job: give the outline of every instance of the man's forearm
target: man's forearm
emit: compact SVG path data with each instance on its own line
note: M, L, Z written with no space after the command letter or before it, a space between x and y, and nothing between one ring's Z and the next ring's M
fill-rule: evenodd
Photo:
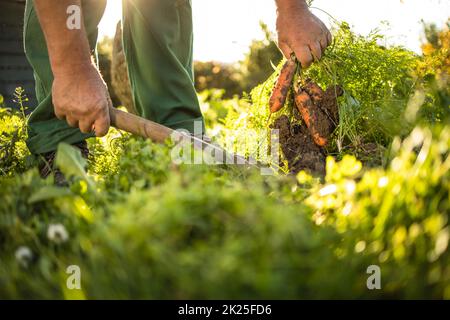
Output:
M278 12L279 10L283 11L301 8L303 8L307 9L308 7L306 0L275 0Z
M34 0L35 8L46 39L52 69L54 74L71 72L76 71L78 67L92 63L89 45L82 17L80 17L81 22L80 29L69 29L67 22L69 16L66 10L72 5L77 5L81 9L81 0Z

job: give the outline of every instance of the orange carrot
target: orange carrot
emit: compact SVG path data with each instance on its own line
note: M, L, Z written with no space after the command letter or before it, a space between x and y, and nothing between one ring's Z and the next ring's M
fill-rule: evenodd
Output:
M279 76L276 83L269 101L270 111L272 113L276 112L283 108L285 104L289 90L292 84L293 79L296 71L297 64L294 57L292 57L286 61L282 68Z
M310 111L312 108L312 101L310 97L306 92L301 89L300 89L296 92L295 97L295 99L296 105L307 127L309 127L311 122L311 116Z
M328 143L328 137L331 133L330 123L327 117L313 102L309 94L301 89L299 89L295 95L295 99L296 105L316 145L323 147Z
M320 104L323 98L324 94L324 92L321 87L310 79L308 79L305 84L304 89L309 95L314 103L318 106Z

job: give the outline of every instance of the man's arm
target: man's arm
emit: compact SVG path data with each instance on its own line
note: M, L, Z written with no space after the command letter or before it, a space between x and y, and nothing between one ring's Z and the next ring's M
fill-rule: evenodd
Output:
M293 52L300 62L303 68L309 67L314 60L319 60L327 47L331 44L332 40L331 34L323 22L310 12L305 0L275 0L277 7L277 21L278 45L287 59Z
M82 132L89 133L93 131L99 136L105 135L109 128L109 108L111 102L106 85L92 60L88 39L82 18L80 29L69 29L67 25L68 14L67 10L69 6L74 5L81 7L81 0L34 0L36 11L46 39L54 79L52 91L53 101L56 116L60 119L65 119L72 127L79 127Z

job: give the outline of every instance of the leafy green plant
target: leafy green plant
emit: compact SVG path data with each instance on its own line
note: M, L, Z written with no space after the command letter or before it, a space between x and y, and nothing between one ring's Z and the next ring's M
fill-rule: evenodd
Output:
M384 47L385 38L377 30L366 36L356 35L346 23L337 23L334 29L334 40L321 61L316 63L309 69L300 73L298 79L312 79L325 89L333 85L340 85L344 90L344 95L338 100L340 117L340 122L328 149L328 153L339 158L346 154L353 154L370 166L374 166L386 163L386 151L395 136L405 137L419 123L437 122L436 118L443 118L442 114L448 110L448 101L442 88L446 83L427 80L426 74L433 73L437 62L433 63L429 60L403 48L394 46ZM222 140L233 139L233 136L242 136L244 130L267 128L273 119L283 113L293 117L295 108L292 93L288 98L285 109L269 117L268 102L276 78L283 63L283 61L266 81L252 90L251 94L241 100L241 103L230 109L223 121L223 127L227 129ZM253 140L253 145L261 143Z
M26 108L25 104L28 100L25 95L23 89L19 87L14 92L15 101L19 107L19 111L11 110L12 109L2 108L3 97L1 97L0 106L0 176L11 175L17 171L23 170L26 166L26 156L30 155L25 143L25 140L27 136L27 128L26 123L27 119L26 112Z

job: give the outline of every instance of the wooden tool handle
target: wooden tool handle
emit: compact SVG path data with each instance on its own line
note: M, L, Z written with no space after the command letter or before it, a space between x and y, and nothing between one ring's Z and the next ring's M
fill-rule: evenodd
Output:
M118 129L128 132L132 134L140 136L144 138L148 138L157 143L164 143L171 135L174 131L168 127L158 124L154 122L129 113L114 108L110 108L110 113L111 125Z
M157 143L165 143L169 137L177 139L177 131L171 129L167 127L145 119L140 117L111 107L110 110L110 117L111 125L118 129L149 139ZM231 159L231 161L225 163L246 164L248 166L259 168L256 160L252 160L252 162L243 157L226 152L225 150L213 144L209 144L198 138L188 135L186 136L193 140L193 147L202 149L206 147L219 151L223 158L224 159ZM178 133L178 138L186 135L182 133Z

